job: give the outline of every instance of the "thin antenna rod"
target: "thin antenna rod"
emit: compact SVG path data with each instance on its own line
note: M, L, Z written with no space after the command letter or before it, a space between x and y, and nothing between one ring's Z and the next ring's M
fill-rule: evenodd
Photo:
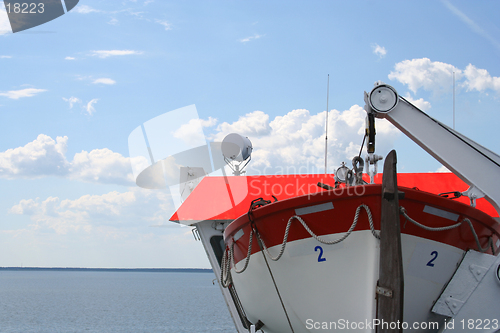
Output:
M328 112L329 92L329 75L328 73L327 90L327 97L326 116L325 135L325 176L327 173L327 150L328 144L327 146L328 136Z
M455 72L453 72L453 129L455 129Z

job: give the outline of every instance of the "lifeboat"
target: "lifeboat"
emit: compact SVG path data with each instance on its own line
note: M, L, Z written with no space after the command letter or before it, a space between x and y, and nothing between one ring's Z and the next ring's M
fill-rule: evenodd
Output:
M380 260L390 259L380 254L380 239L382 184L374 184L351 187L343 187L273 202L250 210L230 224L223 233L226 246L222 280L227 285L233 283L249 321L253 323L262 322L266 332L310 332L320 328L337 329L353 329L357 332L372 332L377 324L377 301L381 294L377 290ZM499 240L498 223L486 213L469 205L413 188L397 187L403 195L399 200L400 209L401 245L404 280L404 323L435 326L434 330L443 325L444 318L431 312L433 304L459 265L465 252L471 248L494 255L492 245Z
M222 168L223 177L204 177L208 166L182 163L176 154L175 166L180 167L173 180L181 179L183 202L170 220L194 227L193 234L203 244L238 332L297 333L330 330L350 330L356 332L466 332L472 329L485 329L495 333L500 327L498 305L500 294L500 225L497 218L500 207L500 156L429 116L399 95L391 86L378 82L369 94L365 92L367 126L362 146L366 140L367 156L355 156L352 170L343 165L333 174L243 176L242 170L249 161L252 147L249 139L231 133L223 142L200 148L210 150L215 169ZM377 162L383 158L375 154L375 118L385 118L452 172L446 173L397 174L395 151L385 157L383 174L377 173ZM151 188L169 181L163 178L169 162L167 158L150 166L137 177L143 187ZM233 170L234 177L225 176L223 162Z

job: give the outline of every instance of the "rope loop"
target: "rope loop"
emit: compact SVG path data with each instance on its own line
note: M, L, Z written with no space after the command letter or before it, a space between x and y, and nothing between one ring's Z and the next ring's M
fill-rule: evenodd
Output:
M220 279L222 287L225 288L229 287L230 284L232 280L231 278L229 261L228 258L228 254L229 250L226 248L223 254L221 265L221 277Z
M254 232L264 251L271 260L278 261L284 253L287 243L290 229L293 221L295 220L299 221L306 231L315 239L321 243L327 245L337 244L345 240L352 233L356 226L362 209L366 211L371 232L375 238L380 239L379 232L375 231L372 214L368 206L363 204L357 207L353 221L350 227L344 235L334 240L327 240L323 237L316 235L311 229L303 218L297 215L290 217L287 223L281 247L278 255L274 257L270 252L260 235L251 216L251 211L257 206L268 204L268 201L261 198L252 201L248 214L250 222L250 228L249 243L244 265L241 269L237 269L234 257L234 247L235 243L234 238L231 245L225 249L222 259L221 266L221 282L223 287L226 288L232 283L230 268L232 263L234 270L237 274L243 273L248 267L252 251L253 237ZM485 253L489 248L495 254L492 236L489 237L488 245L484 248L481 245L479 239L472 223L468 218L464 218L459 222L450 226L440 227L430 227L420 223L411 218L404 207L400 205L400 213L409 221L421 228L430 231L444 231L456 228L463 224L464 222L468 224L471 230L479 251Z
M408 215L406 209L402 206L400 206L400 212L407 220L420 227L423 229L430 231L439 231L450 230L460 226L463 223L465 219L460 222L456 223L456 224L444 227L432 227L426 226L414 220L410 217Z
M450 230L458 227L465 222L469 225L470 228L476 243L479 251L483 253L490 249L491 249L493 254L495 254L495 250L493 244L493 240L491 236L489 238L488 244L484 249L481 245L478 237L474 227L472 223L468 218L464 218L459 222L455 224L449 226L441 227L430 227L422 224L416 221L409 216L406 210L403 206L400 206L400 213L404 216L406 220L411 222L417 226L423 229L430 231L441 231Z
M298 220L309 234L314 238L320 242L327 245L331 245L339 243L346 239L352 232L356 226L359 218L360 213L362 208L366 211L371 231L375 238L380 239L378 232L374 229L373 218L370 210L368 206L362 203L356 210L353 222L347 232L341 237L335 240L329 241L324 239L313 232L305 221L299 216L295 215L289 218L285 231L283 240L279 254L275 257L272 256L256 227L253 219L250 219L251 228L250 229L249 244L244 265L241 269L237 269L234 258L234 239L230 247L227 247L223 255L221 266L221 279L223 287L229 286L232 280L230 270L231 264L237 274L243 273L248 267L252 250L253 238L254 232L265 253L274 261L278 261L282 256L286 247L291 225L294 220ZM261 204L263 200L260 198L251 203L248 216L250 217L252 211L255 206L254 203Z
M238 273L238 274L243 272L247 269L249 262L251 254L253 239L253 230L251 230L250 233L249 240L249 244L245 261L245 263L243 268L239 270L236 268L236 264L234 260L234 243L235 245L234 239L231 246L230 251L230 256L231 262L236 273Z
M337 244L345 240L352 232L356 226L358 221L361 208L364 208L367 213L368 218L371 231L375 238L380 239L380 237L374 228L372 215L370 210L368 206L362 203L356 210L353 222L351 226L347 232L341 237L337 239L329 241L315 234L301 217L296 215L292 216L288 221L285 232L283 240L279 254L275 257L272 256L264 241L259 237L261 236L257 233L258 240L262 243L264 250L270 258L270 259L274 261L278 261L282 256L286 247L289 231L293 220L297 220L301 223L304 228L311 236L322 244L331 245Z

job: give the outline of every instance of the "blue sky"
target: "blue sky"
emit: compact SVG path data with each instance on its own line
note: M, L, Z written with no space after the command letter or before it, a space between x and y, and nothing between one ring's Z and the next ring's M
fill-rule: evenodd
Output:
M200 243L195 242L188 228L165 226L174 208L167 191L145 191L134 185L129 159L128 136L137 126L168 111L195 104L208 140L219 140L231 132L238 132L252 139L255 151L248 173L274 172L282 166L305 167L311 172L323 172L324 128L327 77L330 73L329 170L350 160L362 141L364 94L378 79L394 86L399 92L437 119L452 126L452 72L456 77L456 129L498 153L496 135L500 121L500 48L499 1L438 1L300 1L112 1L82 0L72 11L49 23L12 35L4 8L0 9L0 253L0 266L158 267L209 267ZM400 172L435 172L442 166L388 124L378 122L377 152L383 154L396 147Z

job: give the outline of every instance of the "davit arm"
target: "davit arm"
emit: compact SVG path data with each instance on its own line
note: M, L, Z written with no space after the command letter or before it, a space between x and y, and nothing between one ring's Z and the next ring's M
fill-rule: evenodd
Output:
M385 118L466 183L471 187L465 193L471 200L471 204L475 205L475 199L485 197L495 208L500 215L500 156L426 114L398 94L394 88L385 84L377 84L368 95L365 91L365 109L368 114L372 114L377 118Z

